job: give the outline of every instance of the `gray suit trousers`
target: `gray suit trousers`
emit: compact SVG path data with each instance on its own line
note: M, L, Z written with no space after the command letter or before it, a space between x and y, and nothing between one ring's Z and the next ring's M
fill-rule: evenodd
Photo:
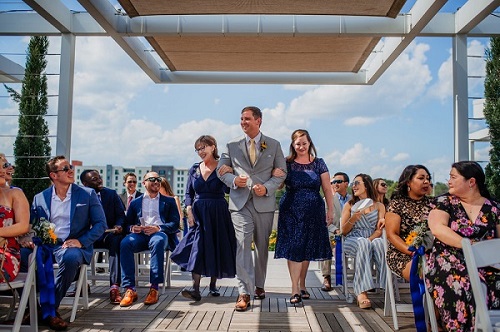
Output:
M254 205L251 198L240 211L231 211L231 216L235 231L237 243L236 264L236 271L238 283L239 294L246 294L251 295L255 287L264 288L267 269L268 253L269 237L271 233L273 220L274 216L274 212L257 212ZM255 247L254 256L255 259L252 258L252 239L254 242Z

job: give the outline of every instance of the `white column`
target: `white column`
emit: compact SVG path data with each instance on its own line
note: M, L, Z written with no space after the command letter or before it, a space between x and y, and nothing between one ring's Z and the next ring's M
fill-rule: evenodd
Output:
M463 34L460 34L453 37L453 85L454 107L454 161L469 160L469 148L468 111L468 92L467 47L467 36Z
M59 84L58 110L57 125L56 155L63 155L70 161L71 143L72 121L73 82L74 78L75 46L76 36L72 34L61 34L61 41L60 71Z

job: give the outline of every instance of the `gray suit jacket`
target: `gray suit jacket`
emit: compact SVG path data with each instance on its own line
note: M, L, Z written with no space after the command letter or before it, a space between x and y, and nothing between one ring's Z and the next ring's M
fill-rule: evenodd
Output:
M254 166L251 165L246 145L245 136L241 137L230 142L226 146L227 150L221 155L217 169L218 176L218 169L223 165L227 165L233 168L233 173L227 173L219 177L230 189L229 210L238 211L242 209L248 200L250 195L253 195L253 201L255 208L258 212L275 212L275 193L287 176L273 178L272 173L273 168L280 168L286 173L287 170L284 156L279 142L262 134L260 139L261 145L265 142L265 148L261 147L261 150ZM246 187L233 189L233 179L243 173L249 177ZM267 195L260 197L254 194L251 189L254 184L263 184L267 189Z

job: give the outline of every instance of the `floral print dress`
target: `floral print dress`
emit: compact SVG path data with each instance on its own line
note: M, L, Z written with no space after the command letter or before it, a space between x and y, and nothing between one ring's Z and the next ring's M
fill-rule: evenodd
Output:
M6 240L7 246L5 252L3 246L0 250L0 260L4 254L5 255L5 259L1 267L3 273L6 279L7 278L9 282L14 280L17 275L18 275L20 267L20 247L15 237L7 237ZM12 209L4 206L0 205L0 227L8 227L13 225L14 219L14 213ZM0 282L4 282L3 278L0 275Z
M462 249L450 246L435 238L433 248L428 258L428 272L426 276L426 285L431 293L440 314L443 327L450 331L473 331L475 320L475 305L469 278ZM469 220L465 209L457 197L448 194L437 197L436 208L446 212L450 215L449 226L456 233L473 241L481 241L491 239L497 236L496 227L500 222L500 206L497 202L486 199L475 221ZM479 269L480 277L487 285L487 298L489 310L500 309L500 269L490 268Z

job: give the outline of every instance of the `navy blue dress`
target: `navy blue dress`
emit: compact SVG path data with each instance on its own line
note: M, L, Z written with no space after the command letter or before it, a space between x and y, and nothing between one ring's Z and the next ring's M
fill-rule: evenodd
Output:
M301 164L294 162L287 162L287 176L285 181L286 191L280 202L275 258L285 258L289 260L299 262L317 260L327 260L332 258L332 253L326 221L326 209L324 201L320 194L321 180L321 174L329 171L322 158L315 158L310 164Z
M209 277L226 278L233 278L236 274L236 242L234 229L225 195L227 187L217 176L214 170L205 182L202 176L197 162L189 171L186 188L185 201L186 206L191 205L195 223L172 253L171 259L184 270Z

